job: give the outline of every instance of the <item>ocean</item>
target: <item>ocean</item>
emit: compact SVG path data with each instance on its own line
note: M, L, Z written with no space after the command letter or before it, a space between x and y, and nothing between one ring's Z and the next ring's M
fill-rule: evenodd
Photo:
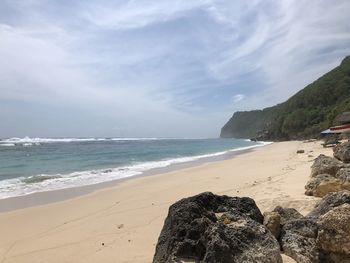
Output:
M175 164L187 163L205 158L220 156L231 152L244 150L265 145L265 142L253 142L249 140L237 139L196 139L132 138L32 138L13 138L0 140L0 199L25 195L32 193L89 185L136 176L156 168L168 167Z

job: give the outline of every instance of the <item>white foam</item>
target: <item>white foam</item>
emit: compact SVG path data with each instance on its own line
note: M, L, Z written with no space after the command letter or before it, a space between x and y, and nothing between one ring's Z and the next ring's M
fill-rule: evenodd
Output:
M0 146L11 147L16 145L13 143L2 143L4 144L0 144Z
M29 179L24 177L13 179L9 179L0 181L0 199L31 194L31 193L55 190L90 185L126 178L141 174L152 169L167 167L171 165L195 161L200 159L213 157L223 155L229 152L235 152L263 146L272 143L270 142L259 142L258 144L219 152L188 157L183 157L165 160L141 163L129 166L114 168L96 170L75 172L67 174L61 174L49 175L43 174L39 175L35 175L35 177L43 176L46 180L35 183L25 183L25 179ZM50 177L51 175L52 179L48 179L45 177Z
M105 141L143 141L160 140L181 139L179 138L154 138L156 137L150 138L41 138L37 137L33 138L29 137L20 138L16 137L12 137L14 138L11 138L0 140L0 145L3 146L7 144L14 144L26 146L39 145L42 143L61 143L80 142L84 142ZM31 144L33 145L28 145Z

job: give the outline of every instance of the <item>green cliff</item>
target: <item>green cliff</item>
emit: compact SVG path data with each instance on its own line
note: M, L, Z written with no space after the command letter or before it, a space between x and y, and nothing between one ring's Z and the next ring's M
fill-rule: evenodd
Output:
M344 59L340 65L329 72L297 93L285 102L262 110L235 112L229 121L225 124L221 130L220 137L225 138L231 137L238 138L258 138L264 140L280 140L303 139L310 138L318 136L321 131L337 123L337 118L343 111L350 111L350 55Z

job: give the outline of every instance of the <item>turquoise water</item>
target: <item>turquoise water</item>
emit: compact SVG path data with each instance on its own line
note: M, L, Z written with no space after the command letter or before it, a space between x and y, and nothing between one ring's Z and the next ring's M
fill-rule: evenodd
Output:
M246 140L234 139L168 139L146 138L102 138L68 139L22 138L12 138L0 140L0 198L4 198L38 192L94 184L134 176L155 168L166 167L173 164L189 162L207 157L222 155L229 151L235 151L259 146L264 144Z

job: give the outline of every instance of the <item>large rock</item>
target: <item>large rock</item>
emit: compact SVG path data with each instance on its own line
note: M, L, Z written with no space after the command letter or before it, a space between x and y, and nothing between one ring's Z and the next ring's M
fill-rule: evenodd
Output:
M346 259L350 261L350 204L344 204L334 208L319 218L318 224L319 226L319 230L317 240L317 246L324 254L328 258L327 262L345 262Z
M284 208L280 206L276 206L273 211L273 212L277 212L280 216L281 217L280 222L281 225L283 225L289 221L297 219L303 218L303 215L296 210L297 209L291 208Z
M342 190L343 190L343 185L341 180L335 177L328 174L318 174L317 176L310 179L305 186L305 193L306 195L318 197L322 197L331 192L336 192Z
M336 159L332 157L326 156L322 154L321 153L315 160L312 166L311 167L311 177L315 177L320 174L328 174L333 176L337 175L336 174L341 168L348 167L346 164L344 164Z
M267 229L262 224L263 218L253 199L245 198L222 196L218 196L211 193L203 193L196 196L183 199L173 204L170 208L157 244L153 262L177 262L181 261L204 262L247 262L278 263L282 261L279 251L279 245L277 241Z
M346 142L344 143L343 143L334 147L333 150L333 156L339 160L344 161L342 162L349 163L350 161L350 142Z
M307 216L309 217L318 218L321 216L325 214L332 209L341 205L346 204L350 204L350 191L338 191L340 192L335 192L327 194L315 207Z
M315 220L310 218L302 218L300 219L292 220L286 223L282 228L280 240L281 246L284 253L299 263L319 263L319 254L318 250L316 246L316 240L317 236L318 228L317 224Z

